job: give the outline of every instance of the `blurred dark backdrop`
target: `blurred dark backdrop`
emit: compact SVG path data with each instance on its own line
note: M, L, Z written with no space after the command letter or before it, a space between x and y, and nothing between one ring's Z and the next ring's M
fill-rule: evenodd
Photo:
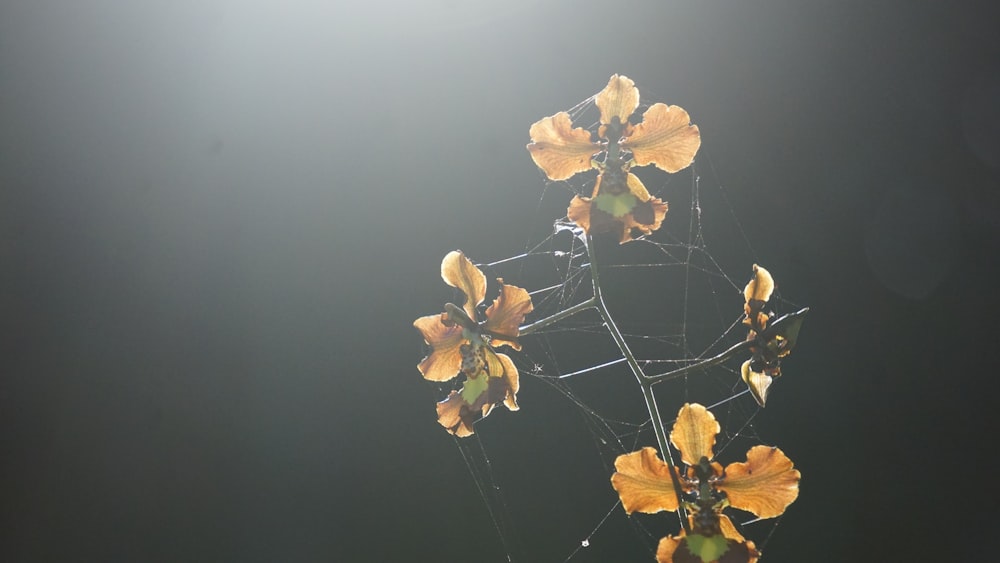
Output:
M761 434L782 447L804 472L802 491L766 549L768 561L987 561L999 519L995 467L998 401L994 373L1000 238L1000 41L988 2L548 2L333 3L200 0L163 3L40 0L0 5L0 358L0 559L7 561L504 561L504 553L461 458L428 409L434 395L413 367L423 353L411 320L438 308L446 293L437 274L443 253L460 246L482 261L512 255L522 245L543 185L524 148L530 123L597 92L616 71L635 79L644 96L685 106L703 132L702 158L710 158L751 243L789 297L814 309L780 396L758 420ZM567 514L596 494L596 506L610 507L606 482L574 477L575 459L556 469L495 455L514 513L530 518L530 500L517 490L566 488ZM554 520L517 529L526 561L559 561L549 544L568 527L571 543L591 523ZM577 561L638 560L630 531L610 526ZM556 417L532 430L521 413L505 417L518 431L564 440Z

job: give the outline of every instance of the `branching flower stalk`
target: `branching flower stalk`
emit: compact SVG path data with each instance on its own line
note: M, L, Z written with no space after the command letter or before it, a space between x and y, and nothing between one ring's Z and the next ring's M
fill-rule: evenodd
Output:
M723 511L731 506L769 519L780 515L798 495L799 473L785 454L775 447L756 446L747 452L747 461L723 466L714 460L713 446L721 428L708 408L694 402L683 406L668 435L652 386L720 365L739 355L748 356L739 371L755 401L763 408L773 381L781 375L781 361L792 351L808 308L777 317L769 302L776 285L767 270L754 264L754 276L743 291L745 299L742 323L749 330L745 339L708 358L696 359L667 372L646 375L604 301L594 235L610 234L623 244L660 229L668 203L651 195L631 168L650 164L670 174L690 166L700 145L700 134L684 109L656 102L638 117L639 93L630 79L615 74L593 101L601 113L597 130L576 127L567 111L540 120L530 127L531 142L526 146L534 161L551 181L561 181L588 170L598 171L591 196L574 195L565 215L586 248L592 291L590 297L542 319L522 324L534 308L529 291L497 279L500 294L484 312L480 308L486 297L486 275L459 251L450 252L441 263L442 281L463 293L462 305L446 303L442 313L420 317L415 322L431 352L416 366L426 380L441 383L455 380L447 397L437 404L438 423L459 439L474 434L473 425L502 403L508 410L518 410L519 370L501 348L521 351L520 338L541 331L586 310L596 309L622 357L605 365L626 362L640 387L662 461L652 447L618 456L611 481L627 514L676 511L682 529L679 535L661 538L657 552L658 563L676 563L693 561L755 563L761 555L752 542L744 538Z
M665 452L665 461L673 470L674 464L672 451L652 387L657 383L674 379L721 364L734 357L749 350L752 343L748 341L743 341L734 345L715 356L660 374L647 375L639 364L614 320L604 300L600 282L600 272L592 237L588 234L586 244L591 275L592 295L588 299L554 314L519 328L518 333L523 336L536 332L586 310L597 309L603 321L614 341L640 386L660 451ZM689 531L689 523L682 505L677 512L682 526ZM680 484L673 472L674 485L679 499L681 493Z
M635 358L628 345L613 319L604 301L600 285L599 270L592 238L588 235L586 246L590 263L593 296L597 303L597 307L604 322L620 351L625 358L641 389L660 451L664 453L664 457L670 469L670 473L677 498L682 496L681 485L674 469L673 455L671 449L653 391L652 385ZM678 517L682 526L686 531L690 531L689 523L685 513L684 507L679 505L677 511Z

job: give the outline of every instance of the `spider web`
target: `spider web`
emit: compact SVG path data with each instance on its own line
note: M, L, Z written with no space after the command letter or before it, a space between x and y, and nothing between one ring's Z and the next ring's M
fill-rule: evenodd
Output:
M597 311L591 308L521 338L522 353L507 350L521 373L520 412L510 414L501 408L477 423L475 436L455 440L493 522L502 552L495 560L560 562L654 560L658 540L680 529L676 513L626 515L610 482L616 456L657 444L638 383ZM633 169L653 196L667 201L670 208L661 230L621 246L611 235L593 237L605 303L646 375L664 374L714 356L747 337L743 319L743 290L757 260L719 180L703 181L697 163L674 175L650 168ZM535 308L527 324L560 312L592 297L591 270L585 235L564 216L572 195L590 196L596 175L593 171L562 182L544 182L544 190L537 204L535 225L552 225L527 241L522 254L478 265L491 281L499 278L530 291ZM769 442L757 433L755 419L761 411L740 378L740 365L746 358L738 356L711 368L692 370L653 386L668 435L679 407L690 401L708 406L722 426L714 451L723 464L742 460L750 446ZM763 552L780 519L754 521L752 515L728 511L743 533ZM570 110L574 123L598 123L592 97ZM779 314L796 309L776 292L770 303ZM698 158L708 162L704 146ZM475 261L474 249L465 249Z

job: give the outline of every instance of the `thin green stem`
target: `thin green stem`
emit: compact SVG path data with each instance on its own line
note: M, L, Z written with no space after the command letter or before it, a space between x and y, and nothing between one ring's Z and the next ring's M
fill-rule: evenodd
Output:
M682 497L682 489L672 457L670 446L649 378L645 375L642 369L610 314L603 298L600 284L598 263L592 237L588 234L586 245L590 262L591 275L593 290L593 298L605 324L619 349L625 358L641 389L651 421L659 448L668 466L674 490L678 500L678 507L677 512L680 522L686 533L690 533L690 526L681 501Z

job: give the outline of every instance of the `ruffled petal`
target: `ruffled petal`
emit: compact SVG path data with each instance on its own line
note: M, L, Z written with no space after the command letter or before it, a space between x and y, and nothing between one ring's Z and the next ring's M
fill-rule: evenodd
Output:
M531 126L529 133L532 140L527 147L536 165L541 168L548 178L555 181L567 179L578 173L591 169L593 155L601 151L602 147L590 140L590 133L584 128L573 128L569 114L564 111L552 116L543 118Z
M689 114L680 107L658 103L653 105L644 113L642 122L633 127L632 132L622 144L623 148L631 150L636 164L640 166L651 164L667 172L674 173L689 166L700 147L700 133L698 127L691 124Z
M470 409L469 405L462 397L459 391L452 391L446 399L437 404L438 422L450 433L458 437L468 437L474 433L473 426L478 414Z
M618 456L615 462L616 473L611 478L612 485L619 494L623 507L628 514L635 512L652 513L677 510L678 502L670 474L670 467L658 457L655 448L646 447L638 451Z
M619 181L620 188L614 189L608 185L609 176L603 172L598 178L592 198L574 196L567 210L567 217L588 234L596 234L608 232L615 233L621 244L633 240L633 229L638 229L643 234L647 235L660 228L669 206L658 198L652 198L638 177L629 172L624 182Z
M447 398L437 404L438 422L451 433L459 437L467 437L474 433L473 423L490 414L495 406L502 403L511 411L518 410L516 395L519 385L517 370L510 358L503 354L498 354L485 346L477 350L484 353L485 359L481 370L467 377L460 390L451 392Z
M660 228L668 208L667 203L657 198L652 198L638 177L628 172L623 181L606 171L598 176L593 198L574 196L567 210L567 217L589 234L611 232L617 235L621 244L633 240L633 228L646 235Z
M702 457L712 459L714 455L712 449L715 443L715 438L721 429L713 414L700 404L685 404L680 410L670 436L671 442L681 453L683 462L691 466L698 464Z
M530 294L524 289L513 285L504 284L502 279L497 279L501 287L500 294L486 312L487 319L483 328L491 333L491 345L495 348L506 344L517 350L521 350L521 345L516 339L519 333L519 327L523 323L525 316L533 310ZM511 338L503 338L504 335Z
M657 563L756 563L760 555L752 542L737 541L720 536L703 536L696 534L686 535L682 532L680 536L669 536L661 539L656 553Z
M448 253L442 262L441 271L442 277L447 284L462 291L467 297L463 307L469 318L475 320L475 307L482 303L485 298L486 290L486 278L482 271L466 258L462 252L457 250Z
M750 449L747 454L747 462L733 463L726 467L724 478L716 482L716 488L726 493L730 503L733 507L751 512L762 518L771 518L780 515L798 496L800 472L794 468L791 460L778 448L759 445Z
M639 102L639 92L631 79L615 74L610 79L607 85L596 97L595 103L600 110L600 121L602 125L611 124L614 117L618 118L619 123L626 124L628 119L638 106ZM602 128L601 136L605 135Z
M657 198L652 198L648 201L636 204L631 213L622 218L623 228L620 243L632 241L636 235L633 229L637 230L643 235L648 235L660 228L665 217L668 207L665 202Z
M463 329L457 325L448 326L442 322L444 314L421 317L414 321L414 325L422 334L426 342L431 348L431 353L416 366L426 380L442 382L452 379L460 372L462 365L461 345L466 341L463 335Z

